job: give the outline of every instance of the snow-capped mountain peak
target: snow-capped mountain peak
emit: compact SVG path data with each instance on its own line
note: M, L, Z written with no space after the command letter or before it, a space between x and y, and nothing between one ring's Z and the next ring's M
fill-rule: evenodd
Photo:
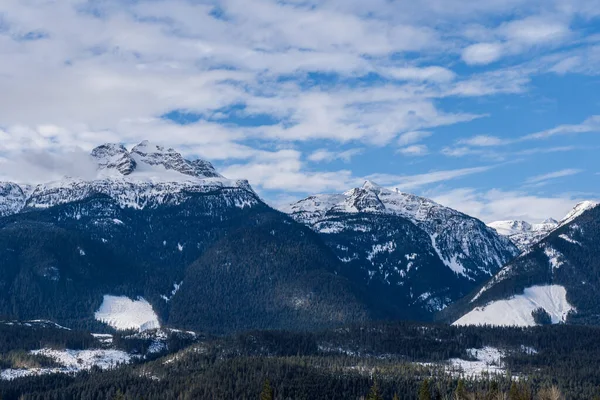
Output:
M531 224L525 221L519 220L496 221L488 224L488 226L496 230L501 235L507 237L522 251L524 251L532 245L536 243L552 231L558 227L558 222L550 218L539 224Z
M26 195L20 186L16 184L8 182L0 182L0 217L13 214L17 212L22 208L25 203L26 199Z
M172 170L188 176L208 178L223 178L215 170L213 166L207 161L201 160L191 161L187 160L178 152L171 148L166 148L162 146L150 143L149 141L143 141L132 149L130 156L136 164L144 164L152 166L161 166L168 170Z
M463 214L443 206L429 199L400 191L387 189L368 180L360 187L354 188L341 194L327 194L315 195L299 201L287 207L287 211L298 216L302 215L305 223L316 222L323 215L329 211L334 212L346 212L353 213L368 212L398 215L416 221L426 221L439 211L450 213L454 215Z
M585 212L597 206L599 203L592 201L584 201L579 203L560 221L559 226L566 225Z
M60 180L36 185L27 190L13 183L0 184L0 216L13 214L27 208L46 208L84 199L96 194L104 194L116 200L121 207L143 208L154 207L163 204L177 204L185 200L193 193L210 193L225 189L231 192L226 196L229 205L242 207L254 204L259 200L246 180L229 180L218 174L210 162L203 160L189 161L173 149L143 141L130 151L121 144L107 143L94 148L91 153L91 159L97 166L97 174L91 178L67 177Z
M481 221L423 197L382 187L371 181L366 181L363 185L340 194L324 194L311 196L288 206L287 211L294 219L307 225L322 235L343 262L358 264L368 273L369 279L381 279L385 284L411 287L410 281L422 279L423 274L430 273L442 276L449 274L450 279L428 287L412 288L413 302L423 301L432 309L439 309L448 304L449 299L460 296L463 292L448 291L449 280L457 280L464 291L472 290L473 285L491 276L517 253L517 249L505 238L499 237L493 229L487 227ZM436 273L430 268L441 268Z
M374 182L369 180L367 180L363 183L362 187L363 189L368 190L379 191L383 189L384 188L380 186Z
M124 146L119 144L104 144L92 150L91 155L97 161L99 169L116 170L123 175L129 175L134 171L137 165L135 161Z
M496 230L499 234L507 236L519 232L525 232L532 231L533 228L532 225L525 221L519 220L508 220L504 221L496 221L489 224L488 225Z
M552 218L549 218L538 224L531 224L525 221L516 220L496 221L488 224L488 226L496 230L501 235L508 237L521 251L525 251L556 229L569 223L586 211L599 204L592 201L585 201L577 204L560 222Z

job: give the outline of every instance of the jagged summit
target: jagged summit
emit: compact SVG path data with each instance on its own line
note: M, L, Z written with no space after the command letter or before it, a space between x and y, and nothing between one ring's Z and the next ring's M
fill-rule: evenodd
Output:
M93 149L90 154L92 162L97 163L97 175L91 178L70 177L29 187L26 191L19 185L12 183L0 184L0 216L15 214L25 209L41 209L85 199L96 194L104 194L116 200L121 207L141 208L154 207L164 204L179 204L193 193L209 193L225 190L231 191L225 195L230 205L240 207L254 205L258 199L247 180L229 180L218 173L210 162L203 160L186 160L180 152L144 140L129 151L123 144L113 143L105 143Z
M366 190L370 190L379 191L383 189L383 187L382 187L376 183L370 180L365 180L365 181L362 186L362 188Z
M192 161L186 159L178 152L172 148L167 148L150 142L146 140L135 146L130 153L123 145L110 143L104 144L97 147L91 153L92 157L97 161L100 170L109 171L116 171L125 176L129 175L135 172L138 168L143 171L153 167L179 173L187 176L201 178L222 178L224 177L217 173L214 167L210 162L200 159Z
M551 219L547 219L542 224L531 224L525 221L519 220L496 221L488 224L488 226L496 230L499 234L508 238L522 251L524 251L547 235L549 233L558 227L558 222Z
M123 145L119 144L103 144L92 150L91 155L98 163L99 169L105 169L109 170L114 169L124 175L129 175L136 169L137 164Z
M385 188L371 181L365 181L362 186L351 189L343 193L314 195L287 206L287 211L294 219L307 225L318 232L354 274L366 274L365 279L370 282L378 281L398 296L397 303L429 310L439 310L474 288L476 284L490 277L519 252L512 243L475 218L441 205L429 199L412 194Z
M354 188L342 194L326 194L314 195L299 201L287 207L288 212L297 216L306 223L317 222L328 211L356 213L361 212L373 212L399 215L417 221L425 221L438 211L442 210L457 215L462 213L443 206L430 199L412 194L385 188L371 181L367 180L361 187Z
M591 201L584 201L577 204L561 221L557 221L553 218L549 218L538 224L531 224L525 221L518 220L496 221L488 224L488 226L496 230L499 234L509 238L521 251L525 251L548 235L556 229L569 223L589 209L594 208L598 203Z
M20 186L16 184L8 182L0 182L0 217L12 214L19 211L23 206L26 199L26 195Z

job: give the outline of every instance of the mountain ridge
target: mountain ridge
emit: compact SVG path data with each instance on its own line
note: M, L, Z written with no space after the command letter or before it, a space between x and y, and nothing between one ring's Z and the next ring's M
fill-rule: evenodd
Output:
M315 195L291 204L284 209L297 221L307 225L322 237L346 265L348 274L359 276L370 285L379 282L378 290L389 290L402 302L424 309L425 313L437 311L468 292L477 284L490 277L519 252L513 244L480 221L423 197L384 188L367 180L361 187L351 189L343 193ZM423 280L436 283L429 286L421 284Z
M525 251L558 228L567 224L576 218L584 212L598 205L593 201L582 201L574 206L565 217L558 221L552 218L549 218L540 223L534 224L521 220L512 220L496 221L486 224L490 227L494 229L501 235L507 237L523 252Z
M600 266L597 260L597 255L600 251L600 208L592 202L585 202L577 205L563 220L558 227L509 263L490 280L470 294L442 312L439 317L444 321L460 324L475 324L492 323L496 325L506 325L515 324L529 326L538 324L533 315L534 310L542 309L549 315L552 323L565 322L569 323L592 324L600 324L600 304L597 300L597 293L600 288L598 277ZM506 319L511 314L520 315L518 320ZM501 307L504 311L498 312Z

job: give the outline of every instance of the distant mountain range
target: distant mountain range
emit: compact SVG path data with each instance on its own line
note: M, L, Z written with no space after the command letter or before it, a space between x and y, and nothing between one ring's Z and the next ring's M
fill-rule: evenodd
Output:
M570 222L587 210L595 206L597 203L590 201L585 201L576 205L560 222L550 218L538 224L531 224L525 221L519 220L495 221L487 225L496 230L500 235L508 237L521 251L525 251L530 247L542 239L555 229Z
M586 322L595 321L588 288L596 289L594 254L598 254L593 203L581 203L561 222L550 220L537 226L517 221L496 222L487 226L479 220L419 196L383 188L370 181L345 193L311 196L288 206L285 213L272 209L254 192L248 181L226 179L206 160L188 160L175 150L144 141L130 150L119 144L104 144L92 150L89 160L97 165L94 177L68 177L39 185L0 182L0 317L23 320L48 319L65 326L95 329L145 329L165 326L217 333L228 333L256 329L310 330L380 319L407 319L430 320L441 311L444 318L478 323L467 314L476 308L524 292L560 300L559 308L546 307L554 322L567 318ZM549 285L548 293L531 287Z

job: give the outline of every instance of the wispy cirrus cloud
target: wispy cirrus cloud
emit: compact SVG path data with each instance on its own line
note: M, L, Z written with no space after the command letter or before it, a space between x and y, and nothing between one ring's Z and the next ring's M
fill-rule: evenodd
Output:
M489 147L505 145L510 143L510 140L488 135L480 135L469 138L459 140L458 144L469 146L478 147Z
M549 139L558 136L600 132L600 116L595 115L588 118L581 123L577 124L565 124L546 130L513 138L503 138L498 136L488 135L478 135L457 140L454 145L444 147L441 151L442 154L452 157L461 157L474 155L492 159L503 159L509 156L522 156L549 153L575 151L578 150L583 151L587 149L580 146L561 146L522 148L513 151L505 150L501 150L502 147L508 147L512 145L521 145L530 142Z
M412 132L407 132L399 136L397 143L400 146L404 146L416 143L421 141L431 136L433 133L426 131L410 131Z
M540 175L537 175L527 179L525 182L527 184L542 184L548 181L555 179L561 178L578 174L584 171L580 169L565 169L556 171Z
M580 124L567 124L558 126L554 128L539 132L524 136L519 140L529 140L544 139L559 135L565 135L595 132L600 132L600 115L595 115L588 118Z
M481 174L497 166L480 166L478 167L466 168L451 170L432 171L430 172L407 176L388 174L374 174L364 177L367 179L389 187L397 188L401 190L412 190L436 183L456 179L475 174Z
M336 152L325 149L319 149L313 152L307 157L309 161L318 162L330 162L336 160L341 160L347 163L350 162L353 157L358 155L362 153L364 149L358 148L355 148L337 152Z

